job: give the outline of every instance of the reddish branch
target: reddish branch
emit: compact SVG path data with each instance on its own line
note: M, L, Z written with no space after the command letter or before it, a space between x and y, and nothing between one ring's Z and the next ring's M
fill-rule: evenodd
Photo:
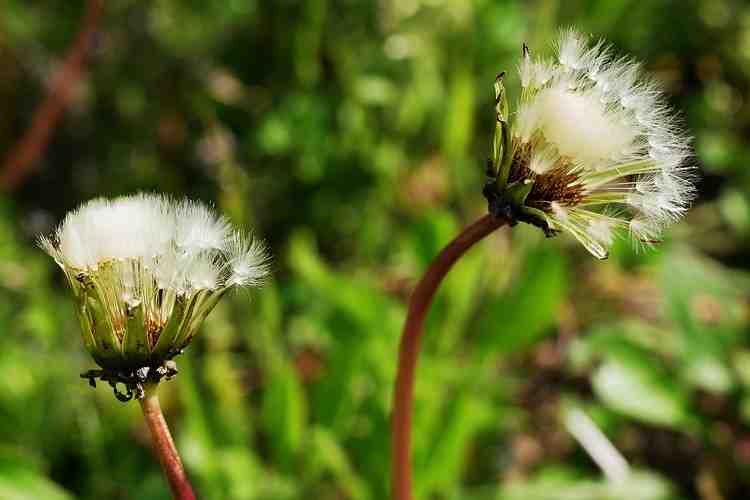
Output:
M415 369L419 353L424 321L434 296L441 282L457 260L476 243L500 227L506 224L507 220L486 215L466 228L450 243L441 252L432 262L411 295L408 313L401 340L393 404L392 429L392 491L394 500L412 500L411 436Z
M31 171L36 162L45 150L54 129L70 101L75 87L84 72L86 58L92 46L101 13L101 0L89 0L81 28L67 54L63 65L56 76L45 100L34 113L29 129L4 158L0 172L0 189L11 190L18 186Z
M195 500L195 496L190 483L186 475L180 458L168 427L162 413L155 386L146 388L146 393L144 398L140 400L145 420L153 438L154 448L157 454L174 499L179 500Z

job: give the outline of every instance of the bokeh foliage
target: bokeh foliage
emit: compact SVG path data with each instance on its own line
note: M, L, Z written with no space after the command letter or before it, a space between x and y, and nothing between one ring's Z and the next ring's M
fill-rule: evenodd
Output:
M390 393L394 379L398 338L410 289L433 255L484 208L480 192L493 124L491 81L500 70L513 72L524 40L536 51L547 51L558 27L572 25L606 38L641 60L662 81L695 137L696 161L702 168L701 199L657 251L640 253L621 243L607 262L596 262L566 236L547 241L533 228L504 229L479 245L453 271L436 299L418 372L414 454L418 499L464 500L739 499L750 489L750 276L747 272L750 253L750 145L750 7L740 0L473 0L156 1L109 0L89 72L32 176L0 200L0 499L164 498L167 494L136 404L119 404L105 386L92 391L77 374L93 366L82 347L61 273L33 242L83 199L153 189L212 201L235 221L267 238L275 256L275 280L260 294L232 296L213 313L196 342L178 359L181 375L161 388L167 415L201 499L382 499L388 495ZM0 148L8 151L24 131L80 21L83 1L5 0L0 15ZM635 469L627 483L609 483L562 424L568 408L586 410ZM510 75L507 85L513 99L518 80Z

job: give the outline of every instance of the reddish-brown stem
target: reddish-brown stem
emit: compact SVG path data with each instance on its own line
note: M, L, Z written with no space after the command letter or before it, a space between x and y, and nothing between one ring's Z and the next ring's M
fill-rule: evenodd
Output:
M408 313L402 335L393 401L392 432L392 491L394 500L412 500L411 430L412 422L414 382L415 370L419 353L424 321L433 298L441 282L457 260L477 242L508 222L507 220L486 215L467 227L452 241L448 244L432 262L411 295Z
M145 397L140 401L146 423L152 435L154 447L171 490L174 500L196 500L190 483L186 475L180 458L168 427L162 413L155 386L151 386L146 389Z
M10 190L21 184L45 149L55 126L61 117L71 98L73 91L83 72L86 58L97 30L102 4L101 0L89 0L81 28L66 55L63 65L53 81L48 95L33 115L30 127L16 144L7 154L2 163L2 171L0 171L0 190Z

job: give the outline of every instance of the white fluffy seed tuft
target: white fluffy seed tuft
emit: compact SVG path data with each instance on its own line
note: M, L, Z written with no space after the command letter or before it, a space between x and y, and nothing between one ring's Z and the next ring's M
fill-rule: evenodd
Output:
M264 243L260 240L235 233L229 240L229 266L231 273L227 281L229 284L241 286L258 286L262 284L270 273L270 259Z
M637 147L635 140L638 134L624 116L608 109L601 101L601 97L597 91L572 92L559 83L541 91L536 98L535 106L538 110L536 116L537 122L533 128L540 130L551 144L555 145L561 155L575 158L580 162L595 168L612 160L618 160L631 154Z
M546 178L547 184L571 189L580 188L580 195L536 200L537 206L548 207L545 211L549 226L570 232L596 256L604 258L616 235L626 228L631 236L641 242L656 242L663 228L679 219L695 197L694 167L686 163L691 155L690 139L681 129L680 121L666 103L659 85L643 75L640 64L627 57L616 57L611 48L602 41L591 43L587 37L572 29L563 30L556 46L556 60L532 59L525 48L519 71L522 89L520 102L512 119L513 149L524 152L523 161L535 182L540 182L539 176L565 175L559 182Z
M178 223L176 227L175 244L186 253L190 253L211 250L220 250L225 247L231 226L225 217L216 215L212 209L205 205L191 200L184 200L176 207L175 214Z
M67 215L52 237L40 237L39 244L72 278L81 273L97 273L101 266L114 262L133 262L141 274L136 276L131 272L121 271L119 278L124 289L130 289L152 279L159 288L172 290L180 294L189 294L199 290L217 290L234 286L259 286L269 271L267 251L261 240L246 240L235 231L225 217L216 214L212 208L202 203L188 200L177 201L162 195L143 193L111 199L100 198L89 201ZM131 269L127 265L117 269Z

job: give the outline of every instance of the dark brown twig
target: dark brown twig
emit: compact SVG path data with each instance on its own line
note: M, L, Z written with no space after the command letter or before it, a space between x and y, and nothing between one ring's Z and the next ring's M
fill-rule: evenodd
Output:
M452 242L448 244L432 262L411 295L408 313L401 340L393 403L392 432L392 491L394 500L412 500L411 432L415 370L419 353L424 320L439 285L457 260L476 243L500 227L508 223L507 219L486 215L463 230Z
M83 74L86 58L90 50L97 29L101 11L101 0L89 0L81 29L67 53L63 66L57 74L46 98L34 113L30 127L4 158L0 172L0 189L8 191L20 185L33 168L36 162L45 150L55 127L69 103L74 89Z

